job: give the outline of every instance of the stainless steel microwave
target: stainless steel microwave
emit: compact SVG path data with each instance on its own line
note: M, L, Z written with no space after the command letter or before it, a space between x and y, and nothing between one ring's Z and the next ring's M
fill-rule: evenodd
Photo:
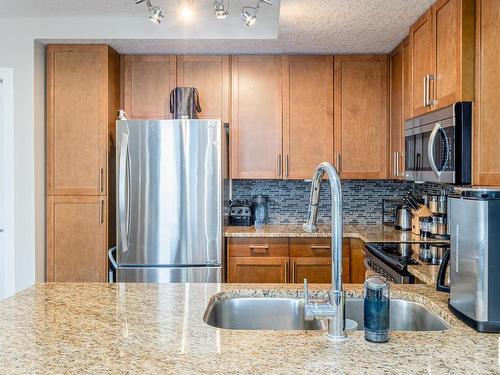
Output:
M472 102L457 102L450 106L405 121L405 180L445 183L460 185L471 185L472 121Z

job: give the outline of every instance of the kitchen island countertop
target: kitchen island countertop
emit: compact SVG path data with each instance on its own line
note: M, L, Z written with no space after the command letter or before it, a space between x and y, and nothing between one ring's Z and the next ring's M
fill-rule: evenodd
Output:
M339 343L329 341L322 331L257 331L227 330L211 327L203 321L204 310L211 299L222 299L234 296L287 296L302 297L302 285L293 284L61 284L38 284L0 303L0 359L3 373L205 373L399 373L493 373L499 371L498 347L500 335L477 333L460 322L449 313L446 303L448 295L436 291L425 285L391 285L392 296L420 302L439 315L452 326L448 331L422 332L392 332L390 341L384 345L366 342L361 331L350 332L347 340ZM345 285L348 295L361 295L362 285ZM317 297L323 296L328 285L311 285Z

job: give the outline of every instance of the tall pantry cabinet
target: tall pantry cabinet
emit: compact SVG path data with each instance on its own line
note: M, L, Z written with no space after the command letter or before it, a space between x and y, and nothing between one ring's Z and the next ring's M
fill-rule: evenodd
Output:
M108 228L114 228L114 141L116 112L119 107L119 86L120 74L119 55L107 45L48 45L47 50L47 184L46 188L47 236L47 282L103 282L107 280L107 251L114 243L114 233L108 233Z

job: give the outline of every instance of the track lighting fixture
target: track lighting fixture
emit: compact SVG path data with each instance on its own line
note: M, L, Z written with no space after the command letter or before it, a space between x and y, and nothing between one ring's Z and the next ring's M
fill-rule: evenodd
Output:
M215 0L214 5L214 13L217 19L222 19L226 18L229 14L229 0L227 0L227 10L224 4L224 0Z
M253 26L255 24L257 17L257 13L261 3L263 3L267 5L272 5L272 0L258 0L256 5L254 7L248 6L242 8L242 11L240 15L244 24L249 27Z
M164 17L163 10L158 6L154 6L152 5L150 0L135 0L135 3L138 4L145 2L147 8L149 13L149 18L152 22L160 24L161 22Z

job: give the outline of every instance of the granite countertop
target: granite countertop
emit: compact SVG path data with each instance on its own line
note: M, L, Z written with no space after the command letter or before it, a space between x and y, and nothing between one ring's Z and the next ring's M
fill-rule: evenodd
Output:
M203 314L210 300L242 295L253 296L291 296L302 297L302 285L286 284L78 284L38 284L0 303L0 352L1 372L6 374L45 373L201 373L397 373L491 373L500 371L498 347L500 335L477 333L460 322L449 313L446 303L448 295L435 291L427 285L392 285L391 296L417 301L438 314L452 326L449 330L429 332L391 332L391 340L385 344L375 344L365 341L362 331L350 332L348 340L338 343L329 341L322 331L250 331L217 329L204 323ZM345 285L348 295L361 295L362 285ZM324 296L327 285L312 285L316 297Z
M401 231L396 229L392 226L384 225L376 225L348 224L343 226L343 237L359 238L365 242L416 242L439 243L448 242L446 241L431 238L427 239L423 239L418 235L414 234L409 231ZM224 228L224 233L225 237L318 237L331 237L331 225L320 225L318 231L311 233L305 232L301 225L292 225L286 224L284 225L266 225L262 227L248 226L228 226Z

